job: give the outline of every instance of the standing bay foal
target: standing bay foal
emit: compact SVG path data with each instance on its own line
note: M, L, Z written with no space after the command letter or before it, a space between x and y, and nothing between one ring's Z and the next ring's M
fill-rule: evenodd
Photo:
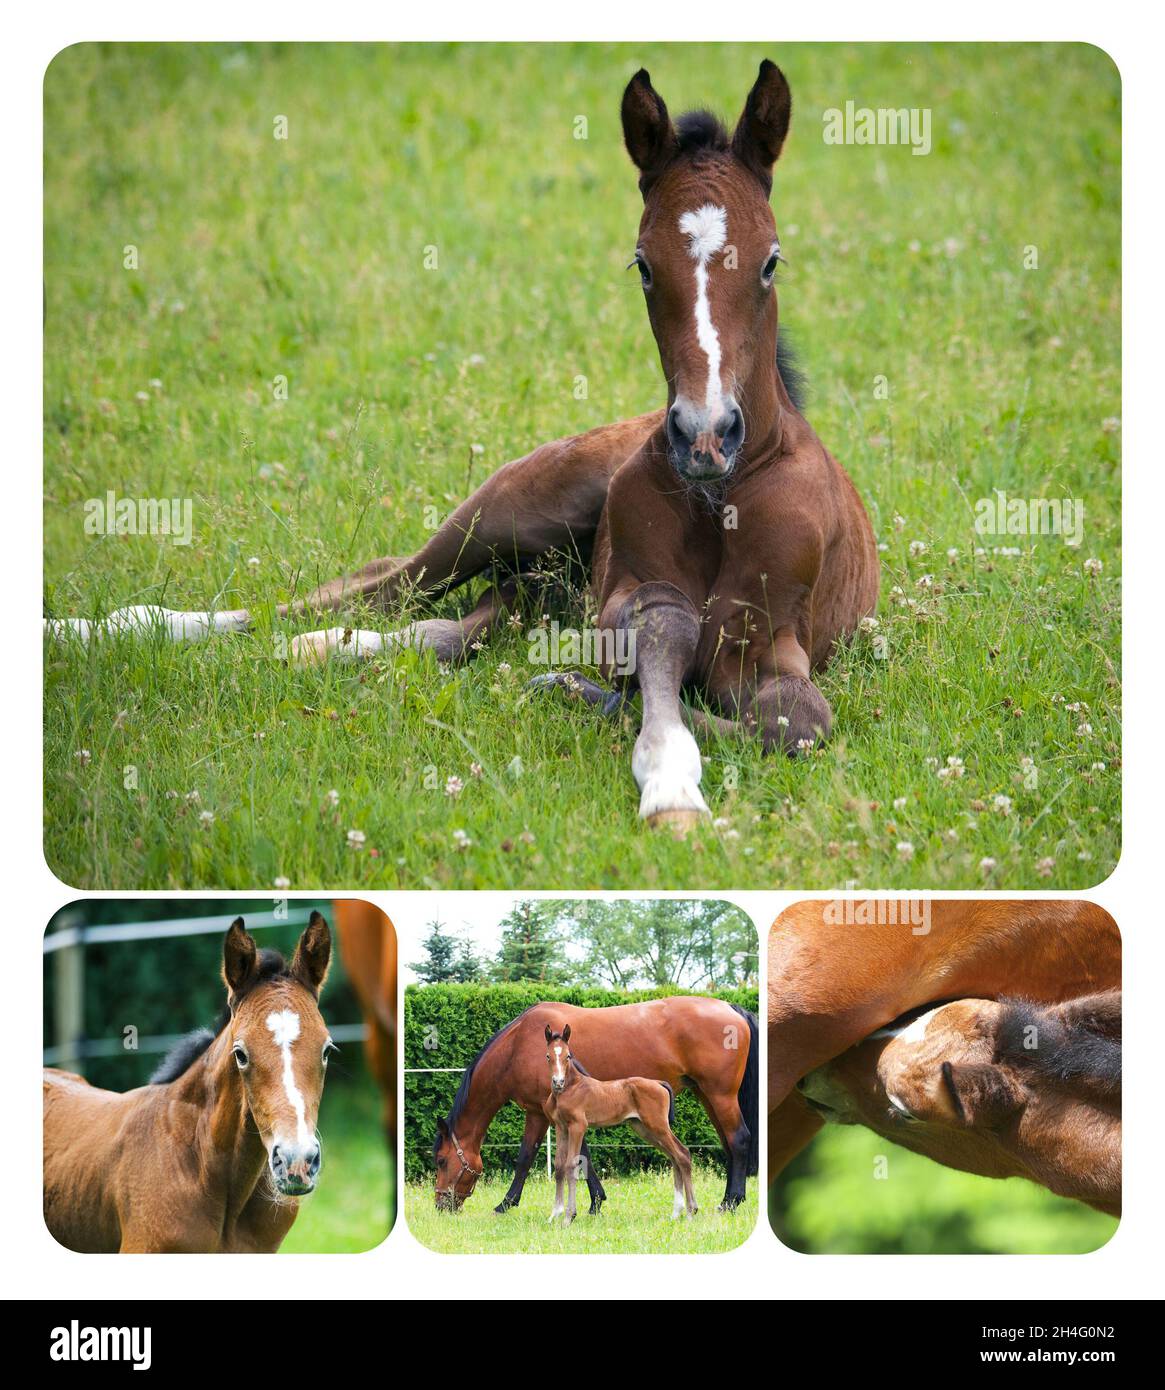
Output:
M149 1085L122 1094L93 1088L80 1076L49 1068L44 1075L44 1218L49 1231L64 1247L81 1252L276 1252L297 1217L299 1200L314 1190L322 1153L315 1131L331 1040L316 1003L330 960L330 933L323 916L314 912L288 967L277 951L259 950L239 917L225 935L223 968L228 1004L215 1033L205 1029L184 1039L164 1061Z
M756 735L766 748L796 753L830 731L832 712L813 680L836 646L874 608L878 590L877 551L866 511L847 475L807 423L778 365L778 307L774 281L781 251L768 195L792 114L790 88L777 66L765 60L732 135L706 111L672 120L645 70L636 73L623 94L621 123L644 203L634 255L668 391L664 409L544 445L495 472L411 557L376 559L354 575L330 582L281 613L342 608L357 600L391 612L405 594L441 595L489 570L490 582L472 611L460 619L421 619L389 631L339 627L300 635L292 645L296 659L361 658L394 646L426 647L448 660L466 656L514 608L522 580L548 552L589 556L606 676L642 693L642 727L631 757L642 819L685 829L709 813L700 785L701 758L690 728ZM249 627L249 613L183 613L137 607L118 611L102 624L51 622L55 633L158 628L176 638ZM540 683L562 684L611 709L607 691L574 673L555 673ZM683 708L684 687L697 691L717 714ZM634 651L634 662L617 667L610 653Z
M556 1150L555 1161L556 1196L550 1222L565 1214L565 1224L570 1225L576 1217L576 1192L579 1164L588 1127L604 1128L624 1123L670 1158L674 1187L673 1219L698 1212L691 1179L690 1151L674 1137L674 1091L667 1083L643 1077L631 1077L604 1082L595 1079L581 1069L569 1051L570 1024L557 1033L548 1024L545 1029L551 1091L544 1104L545 1115L555 1127Z

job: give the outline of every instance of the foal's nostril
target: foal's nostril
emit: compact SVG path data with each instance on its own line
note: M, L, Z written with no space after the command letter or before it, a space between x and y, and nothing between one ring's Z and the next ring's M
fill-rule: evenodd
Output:
M307 1169L309 1177L313 1178L316 1177L320 1169L322 1160L322 1155L320 1147L317 1142L307 1153Z
M742 446L745 436L745 426L743 414L739 406L733 403L728 414L717 423L716 432L720 438L723 451L728 458L734 455Z
M271 1153L271 1165L274 1172L277 1176L281 1176L286 1170L287 1165L286 1159L280 1146L276 1144L273 1147Z
M676 402L669 409L666 420L666 431L669 444L676 455L681 458L686 458L696 437L696 431L690 418Z

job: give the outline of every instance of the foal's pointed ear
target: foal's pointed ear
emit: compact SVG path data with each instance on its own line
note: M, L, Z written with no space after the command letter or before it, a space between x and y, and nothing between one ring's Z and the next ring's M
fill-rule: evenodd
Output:
M967 1128L991 1129L1003 1124L1023 1106L1025 1098L1017 1085L1001 1066L990 1064L954 1064L944 1060L941 1068L942 1078L958 1124Z
M569 1024L564 1026L562 1034L562 1039L564 1042L568 1042L571 1035L571 1028Z
M237 996L243 992L258 970L258 955L255 941L245 929L243 917L238 917L228 929L224 942L223 969L223 979L231 996Z
M626 147L633 162L640 171L639 187L645 197L651 184L678 151L678 140L664 101L654 89L647 71L641 68L632 78L625 89L622 100L622 123Z
M545 1038L547 1043L551 1042L553 1038L553 1033L549 1023L545 1027Z
M758 176L767 191L771 190L772 172L787 134L791 113L791 92L787 81L779 68L767 59L761 62L756 81L746 101L744 109L732 138L732 148L735 155Z
M292 960L291 973L313 993L318 995L327 976L331 954L331 937L327 922L318 911L313 911L308 924L298 943Z

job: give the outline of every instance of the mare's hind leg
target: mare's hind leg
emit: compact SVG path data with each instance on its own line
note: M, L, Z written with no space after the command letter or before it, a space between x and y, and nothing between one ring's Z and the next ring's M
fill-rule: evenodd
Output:
M484 639L493 625L506 619L514 606L518 591L518 580L512 579L490 586L470 613L459 619L427 619L415 621L398 630L385 633L348 627L337 627L299 635L291 642L291 660L300 665L317 664L332 658L350 661L366 660L386 650L409 648L434 651L440 661L463 660L474 643Z
M607 1199L607 1195L595 1171L588 1144L584 1137L580 1153L584 1165L583 1172L591 1202L588 1215L595 1216L600 1214L602 1205Z

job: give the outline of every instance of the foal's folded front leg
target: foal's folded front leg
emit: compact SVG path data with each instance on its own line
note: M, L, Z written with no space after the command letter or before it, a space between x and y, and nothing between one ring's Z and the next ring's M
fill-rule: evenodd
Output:
M684 721L679 692L696 656L700 627L694 606L679 589L667 583L653 582L639 586L621 606L614 625L633 634L635 675L643 700L642 726L633 751L632 770L641 793L639 815L654 827L669 825L685 830L710 813L699 787L703 765L697 743Z

